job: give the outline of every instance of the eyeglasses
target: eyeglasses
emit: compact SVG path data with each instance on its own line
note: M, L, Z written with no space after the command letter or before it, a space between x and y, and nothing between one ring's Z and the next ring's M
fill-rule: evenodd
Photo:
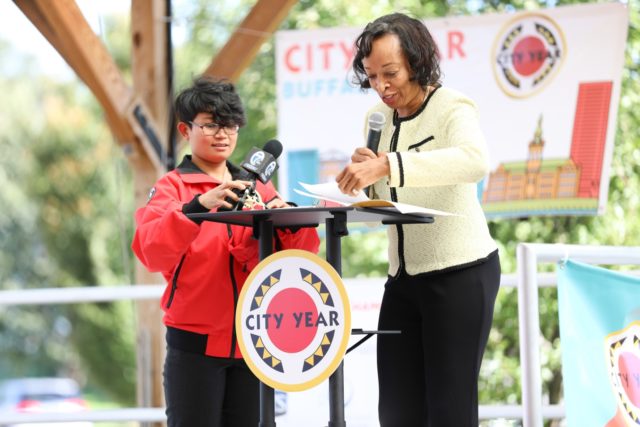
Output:
M239 127L237 124L225 126L215 123L198 124L194 122L190 121L189 123L200 128L202 132L206 136L215 136L222 128L228 136L236 135L239 131Z

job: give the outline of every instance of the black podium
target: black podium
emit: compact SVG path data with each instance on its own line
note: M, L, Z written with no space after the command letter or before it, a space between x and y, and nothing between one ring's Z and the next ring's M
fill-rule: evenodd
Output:
M324 222L326 226L326 260L341 276L341 237L348 235L347 222L381 222L385 225L398 224L425 224L434 222L433 216L417 213L403 214L390 207L292 207L279 209L236 211L228 211L212 213L189 214L188 217L209 221L253 227L253 234L259 241L259 256L261 260L271 255L275 228L309 227L317 227ZM346 427L344 412L344 385L343 364L341 363L329 379L329 395L330 417L328 427ZM260 391L260 420L259 427L275 427L274 390L261 382Z

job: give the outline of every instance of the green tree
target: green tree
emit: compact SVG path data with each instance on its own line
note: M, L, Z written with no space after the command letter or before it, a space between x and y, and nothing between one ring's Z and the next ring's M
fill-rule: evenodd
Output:
M0 83L3 93L15 102L3 103L0 124L2 158L0 199L7 208L0 222L2 252L0 260L3 289L38 288L56 286L113 285L131 282L131 255L128 247L131 234L132 187L125 160L113 142L96 101L77 81L53 82L30 71L36 69L28 58L20 65L13 54L11 70L3 69L4 78ZM20 308L14 307L0 310L1 359L0 372L5 376L50 375L71 375L95 388L99 388L123 402L132 403L135 396L134 318L130 303L88 304ZM77 350L71 353L65 348L70 342Z
M131 234L131 223L120 212L123 208L119 204L124 193L132 193L131 185L122 185L122 172L126 167L124 157L116 149L108 130L94 115L86 113L92 109L86 105L94 102L87 92L68 87L55 87L48 90L43 101L46 120L46 134L29 136L32 142L30 151L36 172L28 182L28 189L32 199L38 201L38 223L50 257L55 261L58 270L52 281L60 286L107 286L130 282L130 278L125 276L130 259L129 250L123 251L123 241L128 241ZM130 304L111 303L107 304L80 304L67 307L69 319L72 325L71 340L86 366L90 381L128 403L134 402L135 358L133 345L135 328ZM131 207L129 202L124 208L130 213ZM128 194L123 200L132 200Z
M38 103L37 89L41 87L38 81L29 81L30 73L20 74L21 68L28 70L29 62L0 60L3 64L11 64L12 69L2 68L2 72L7 78L0 80L0 91L13 102L0 104L0 195L0 203L3 207L3 213L0 217L0 281L3 289L20 289L26 287L40 287L48 283L51 275L56 269L55 264L50 261L36 219L37 204L24 188L24 184L32 174L33 166L29 159L28 150L23 137L25 132L42 128L43 113L32 107ZM71 367L77 363L72 356L64 354L64 344L68 331L68 322L58 307L45 307L41 310L18 307L0 307L0 366L0 373L3 377L33 374L52 374L62 366ZM0 49L1 60L10 54L9 47L3 43Z

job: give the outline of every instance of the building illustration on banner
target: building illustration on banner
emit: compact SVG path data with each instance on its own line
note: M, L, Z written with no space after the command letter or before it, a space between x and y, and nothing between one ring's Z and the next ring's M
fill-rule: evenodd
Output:
M569 158L544 158L545 139L543 132L543 118L541 114L532 140L528 143L528 154L526 160L501 163L490 175L482 197L483 206L488 216L509 215L516 211L522 214L581 214L592 213L597 210L611 96L612 82L580 83L577 98Z

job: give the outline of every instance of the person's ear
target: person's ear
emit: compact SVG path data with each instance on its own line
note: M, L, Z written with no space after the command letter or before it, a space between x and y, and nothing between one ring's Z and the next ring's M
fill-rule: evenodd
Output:
M181 134L183 138L188 139L190 129L191 129L189 125L187 123L183 122L179 122L177 125L177 129L180 134Z

